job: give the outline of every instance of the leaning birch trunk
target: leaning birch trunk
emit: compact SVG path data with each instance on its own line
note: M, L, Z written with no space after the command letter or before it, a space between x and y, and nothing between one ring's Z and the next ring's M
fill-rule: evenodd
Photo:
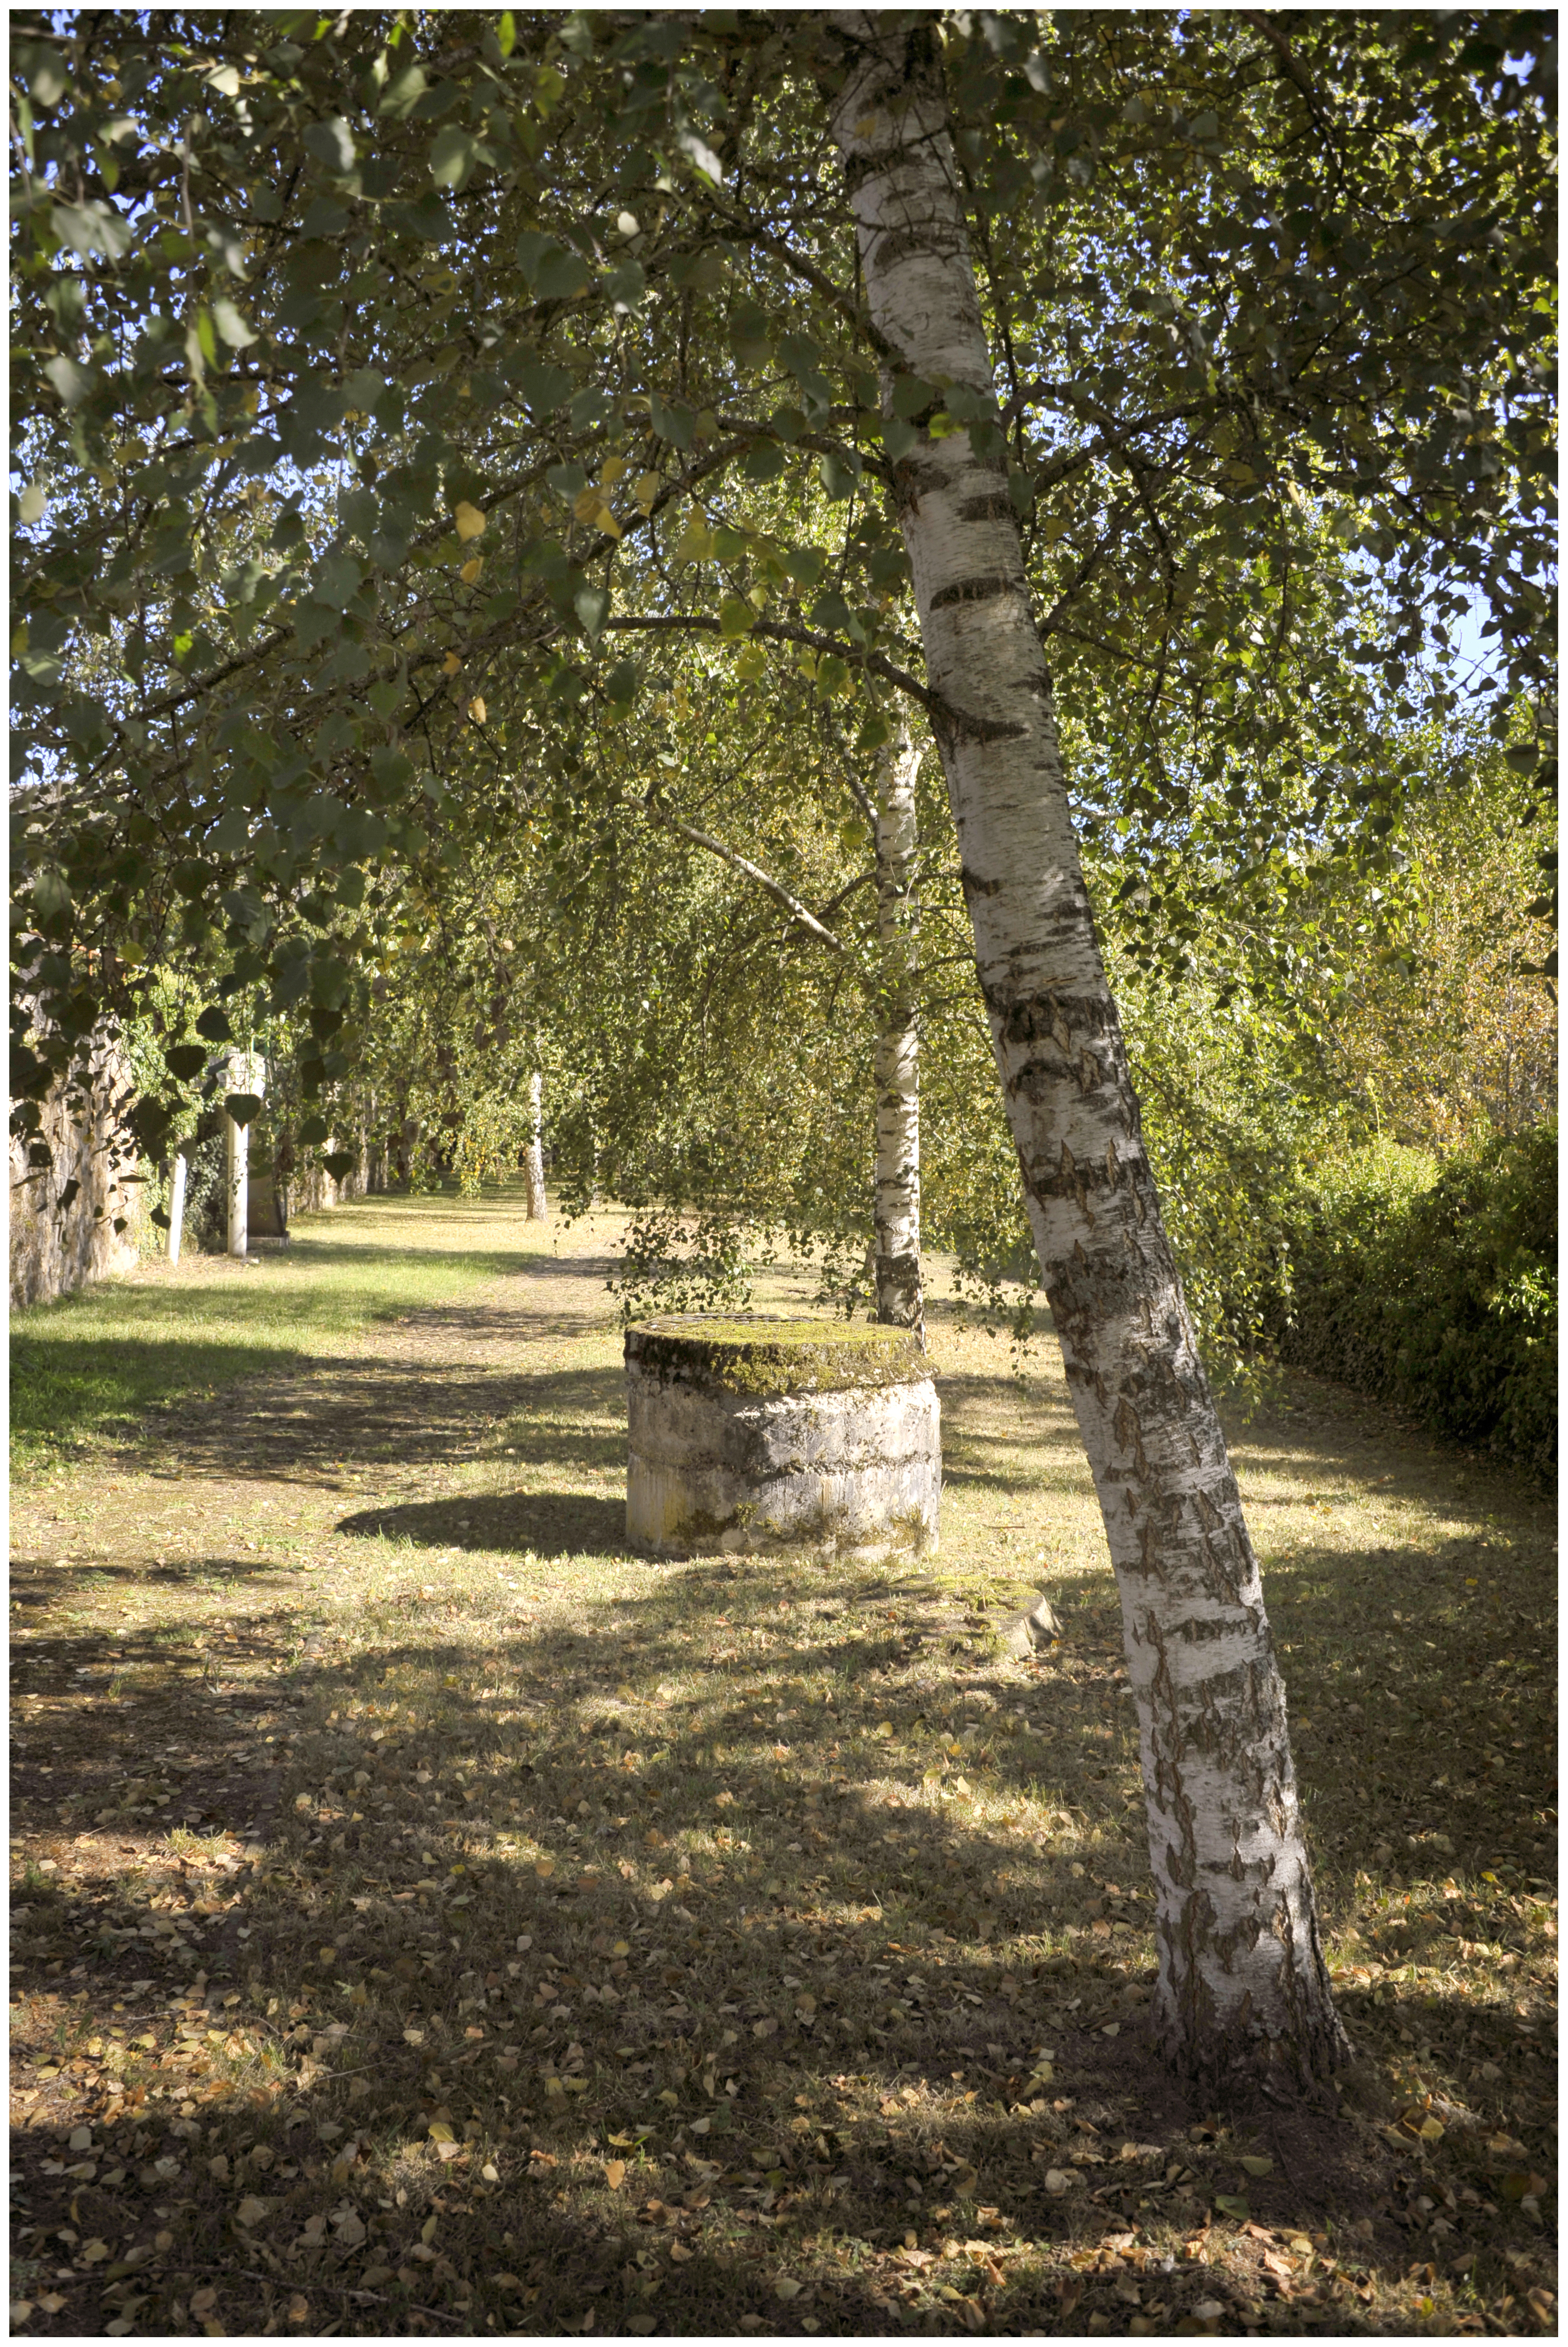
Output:
M189 1159L184 1144L176 1147L172 1167L169 1214L168 1258L171 1265L179 1264L181 1249L182 1227L188 1183Z
M549 1218L542 1151L542 1071L535 1071L529 1077L529 1137L524 1159L527 1196L527 1218L544 1222Z
M1048 674L1030 605L1003 459L978 454L965 430L921 441L896 468L896 497L911 571L962 865L980 978L1040 1262L1119 1583L1129 1672L1137 1706L1157 1909L1156 2033L1177 2068L1210 2081L1276 2064L1304 2080L1324 2076L1348 2055L1322 1959L1278 1671L1240 1499L1161 1217L1115 1006L1109 990L1072 832ZM830 98L873 323L908 375L979 393L996 415L992 367L977 296L938 60L927 26L856 11L834 16L847 76Z
M878 1321L913 1329L923 1350L925 1342L920 1251L918 1034L913 964L919 910L913 880L917 842L915 785L919 755L905 729L889 745L879 772L876 834L876 869L879 957L875 1058L876 1115L875 1276Z

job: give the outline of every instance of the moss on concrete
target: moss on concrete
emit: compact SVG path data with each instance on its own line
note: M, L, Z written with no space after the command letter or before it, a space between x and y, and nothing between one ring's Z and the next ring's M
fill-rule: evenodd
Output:
M929 1372L910 1332L880 1325L765 1316L669 1315L630 1327L626 1335L626 1359L645 1373L736 1393L769 1396L902 1384Z

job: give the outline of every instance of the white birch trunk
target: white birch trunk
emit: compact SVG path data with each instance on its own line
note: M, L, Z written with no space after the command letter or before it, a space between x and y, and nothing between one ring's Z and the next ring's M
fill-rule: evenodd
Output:
M227 1214L227 1252L231 1256L244 1257L248 1252L248 1128L238 1123L233 1117L225 1115Z
M876 867L879 955L876 1044L875 1276L878 1321L913 1329L925 1348L920 1255L919 1128L919 1045L913 968L919 913L913 876L917 843L915 784L919 755L906 730L889 744L878 774L876 835Z
M172 1266L179 1263L181 1250L182 1228L188 1183L189 1159L185 1147L178 1147L173 1159L169 1213L168 1258Z
M542 1151L542 1071L535 1071L529 1077L530 1134L525 1155L525 1173L527 1194L527 1217L531 1221L548 1221L548 1214Z
M947 713L933 719L948 783L980 977L1045 1282L1119 1582L1129 1671L1137 1706L1157 1907L1156 2031L1173 2065L1201 2077L1278 2065L1302 2079L1323 2076L1347 2055L1322 1960L1277 1668L1255 1555L1152 1183L1116 1010L1108 988L1071 826L1050 689L1001 457L979 456L961 431L921 442L897 468L897 501L911 567L930 683ZM904 370L937 386L964 384L995 401L992 369L974 282L938 59L927 25L856 11L834 16L847 72L829 103L857 232L870 316Z

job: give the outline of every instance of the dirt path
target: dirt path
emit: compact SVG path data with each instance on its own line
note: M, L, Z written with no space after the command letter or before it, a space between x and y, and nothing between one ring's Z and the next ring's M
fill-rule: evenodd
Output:
M1552 1744L1544 1668L1555 1570L1546 1503L1334 1390L1295 1378L1273 1412L1235 1430L1238 1462L1284 1655L1330 1943L1362 2066L1362 2115L1234 2124L1184 2110L1138 2049L1147 1875L1112 1583L1057 1362L1048 1343L1027 1378L938 1297L946 1477L942 1555L922 1576L644 1564L623 1551L624 1419L608 1266L618 1218L539 1235L503 1199L369 1203L307 1225L288 1259L151 1267L114 1305L117 1345L181 1343L182 1379L132 1438L16 1491L13 1513L16 2101L24 2325L57 2333L204 2328L843 2329L1108 2328L1528 2329L1551 2319L1540 2201L1549 2179ZM1062 1653L1028 1666L998 1655L996 1620L1042 1584L1069 1620ZM228 1388L216 1337L250 1316L276 1328L276 1355ZM27 1321L33 1353L72 1338L70 1315ZM807 1303L808 1284L774 1275L762 1307Z

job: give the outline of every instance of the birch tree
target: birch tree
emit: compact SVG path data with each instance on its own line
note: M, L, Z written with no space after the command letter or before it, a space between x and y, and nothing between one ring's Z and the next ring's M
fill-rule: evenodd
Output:
M1148 1169L1119 1020L1109 991L1072 831L1050 688L1003 468L960 429L937 441L923 434L894 474L930 678L944 704L934 723L953 802L979 972L1049 1300L1121 1590L1129 1675L1137 1707L1161 1948L1154 2024L1171 2054L1223 2068L1261 2045L1299 2075L1327 2075L1346 2052L1322 1957L1279 1677L1253 1546ZM986 416L994 397L944 92L927 31L866 13L835 18L845 58L832 117L856 220L869 313L890 359L907 380L969 391Z

